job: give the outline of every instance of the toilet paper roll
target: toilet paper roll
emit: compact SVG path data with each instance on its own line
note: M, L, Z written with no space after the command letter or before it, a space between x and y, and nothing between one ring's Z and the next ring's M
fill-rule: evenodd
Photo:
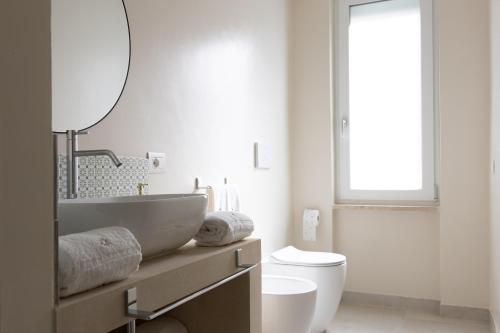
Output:
M169 317L165 317L163 318L159 318L147 323L140 325L136 328L137 333L188 333L188 331L184 325L177 320Z
M303 240L308 241L316 241L316 228L318 227L319 223L319 210L309 209L305 209L303 213Z

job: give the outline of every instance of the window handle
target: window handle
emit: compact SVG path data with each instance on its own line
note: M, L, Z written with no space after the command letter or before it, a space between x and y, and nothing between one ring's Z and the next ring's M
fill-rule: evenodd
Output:
M343 118L342 120L341 133L341 137L344 138L345 136L345 132L346 132L349 125L349 123L347 118Z

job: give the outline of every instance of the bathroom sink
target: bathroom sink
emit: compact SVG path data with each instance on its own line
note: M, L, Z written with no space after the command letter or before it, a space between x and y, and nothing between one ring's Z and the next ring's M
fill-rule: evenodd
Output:
M202 194L167 194L163 195L153 195L89 199L81 199L59 200L59 235L63 235L112 226L120 226L129 229L136 237L142 248L143 257L148 257L159 253L176 249L190 241L201 227L206 212L207 202L207 196Z

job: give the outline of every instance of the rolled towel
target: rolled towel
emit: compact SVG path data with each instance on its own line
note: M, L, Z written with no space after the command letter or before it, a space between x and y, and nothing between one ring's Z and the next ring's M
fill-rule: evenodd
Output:
M126 279L129 275L137 270L142 259L142 255L140 245L134 236L128 229L120 227L111 227L75 234L71 234L59 237L59 270L58 275L60 296L65 297L97 287L115 281Z
M207 214L202 226L198 233L194 238L199 246L223 246L243 239L246 237L250 236L254 229L253 221L247 216L238 212L230 212L222 211Z

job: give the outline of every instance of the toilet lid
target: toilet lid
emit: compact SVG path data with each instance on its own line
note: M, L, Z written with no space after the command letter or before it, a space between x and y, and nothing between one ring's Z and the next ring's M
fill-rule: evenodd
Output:
M305 266L337 266L346 263L346 257L340 254L325 252L319 252L303 251L299 250L292 246L287 247L272 253L271 258L276 262L282 264Z

